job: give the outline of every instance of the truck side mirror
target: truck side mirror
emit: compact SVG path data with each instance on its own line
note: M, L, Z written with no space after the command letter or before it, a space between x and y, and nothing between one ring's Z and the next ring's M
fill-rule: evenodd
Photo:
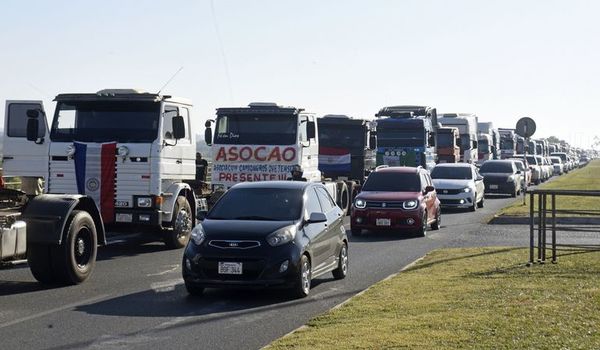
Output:
M172 118L172 122L173 138L177 140L177 139L181 139L185 137L185 128L184 121L183 117L178 115Z
M28 118L27 123L27 128L26 132L27 140L36 142L38 139L39 120L37 118ZM29 116L29 110L27 113L28 113Z
M206 126L204 134L204 138L207 145L210 146L212 145L213 141L212 129L211 128L209 123L208 126Z
M313 121L309 121L307 124L307 138L308 140L313 139L316 137L316 131L315 122Z
M368 149L370 150L374 150L377 149L377 136L373 134L372 133L369 137L369 145Z

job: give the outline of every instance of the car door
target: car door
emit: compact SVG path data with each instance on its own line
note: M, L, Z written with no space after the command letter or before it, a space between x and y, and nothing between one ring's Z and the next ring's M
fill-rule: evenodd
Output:
M328 248L325 259L324 264L327 265L333 262L337 256L337 248L339 241L339 237L343 218L341 209L336 204L334 200L323 186L316 186L316 189L319 200L324 212L327 217L327 228L324 233L327 247Z
M327 245L325 234L324 234L328 227L328 222L322 222L320 223L309 223L304 226L304 234L309 238L309 251L311 255L313 268L317 268L323 265L324 262L329 249ZM304 214L305 220L309 219L311 213L316 212L324 213L317 194L314 187L312 185L306 189L305 196Z
M7 100L6 104L4 126L5 133L3 139L3 176L26 176L46 178L48 173L49 135L46 117L42 101ZM27 140L27 125L29 117L27 115L27 110L34 110L38 112L38 138L34 141Z

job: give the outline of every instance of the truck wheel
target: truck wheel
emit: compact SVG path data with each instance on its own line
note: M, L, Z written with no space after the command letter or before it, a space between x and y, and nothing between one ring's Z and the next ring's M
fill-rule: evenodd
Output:
M349 210L349 194L347 185L343 182L337 182L336 185L337 196L336 201L339 207L343 210L343 214L344 216L348 214Z
M85 211L74 210L70 215L65 227L67 231L63 233L63 240L61 245L52 247L51 252L54 270L58 280L66 284L78 284L86 280L91 274L95 265L97 250L97 234L94 222L90 214Z
M169 249L176 249L185 247L190 237L193 226L192 223L192 214L191 207L186 197L179 195L174 207L171 229L164 232L165 243Z
M50 284L57 281L52 268L52 264L50 252L51 247L47 245L29 244L27 247L27 258L29 267L35 279L41 283L46 284Z

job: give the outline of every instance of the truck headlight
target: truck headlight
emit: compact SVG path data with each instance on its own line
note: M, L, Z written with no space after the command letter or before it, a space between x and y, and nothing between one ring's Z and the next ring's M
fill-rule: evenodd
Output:
M191 233L191 241L196 245L201 245L204 241L206 237L206 235L201 224L197 224L192 230Z
M418 201L416 200L407 200L409 201L404 201L402 206L403 206L404 209L413 209L417 208L418 205Z
M291 241L294 239L297 231L296 225L291 225L279 229L269 235L266 239L269 244L274 247L282 245Z
M137 207L148 208L152 207L152 198L150 197L138 197L137 200Z
M366 207L366 201L362 199L356 199L354 204L356 208L362 209Z

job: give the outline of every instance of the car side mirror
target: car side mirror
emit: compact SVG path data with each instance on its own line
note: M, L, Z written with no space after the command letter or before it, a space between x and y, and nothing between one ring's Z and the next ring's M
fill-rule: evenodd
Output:
M183 117L178 115L172 118L172 122L173 138L177 140L177 139L181 139L185 137L185 128L184 119Z
M434 186L426 186L425 189L425 193L433 192L435 190Z
M519 169L518 171L517 169L516 174L521 174L522 173Z
M327 220L327 218L325 214L320 212L315 212L311 213L307 222L307 224L316 223L326 222Z

